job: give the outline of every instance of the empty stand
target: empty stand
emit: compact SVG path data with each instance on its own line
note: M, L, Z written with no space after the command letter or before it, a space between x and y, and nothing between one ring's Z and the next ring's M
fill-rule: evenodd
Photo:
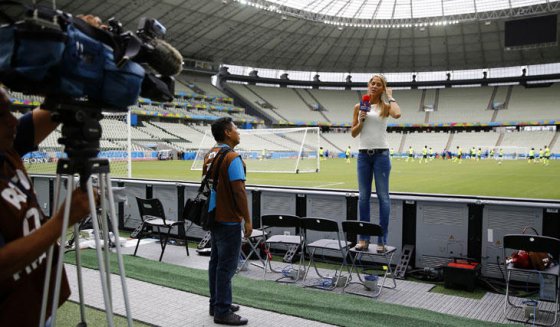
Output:
M534 148L538 151L540 148L544 148L544 144L548 146L551 142L553 138L555 133L551 131L521 131L517 132L506 132L502 141L501 146L514 146L521 147Z
M453 88L441 89L439 93L439 98L437 110L430 113L429 123L464 122L488 122L492 119L493 110L486 110L491 97L493 89L489 87L479 88L468 87L470 88Z
M526 88L522 86L514 86L509 103L508 108L503 110L499 110L497 117L497 121L534 121L546 119L560 119L560 110L558 110L558 95L560 92L560 83L556 83L549 87L539 88Z
M452 141L450 145L450 150L456 149L457 145L463 148L463 153L464 153L473 147L477 148L483 146L491 147L498 145L498 140L501 133L495 132L458 132L453 135Z
M442 132L427 133L417 132L408 133L403 145L403 149L408 149L410 145L417 153L421 153L421 150L426 146L433 149L434 153L437 152L441 152L445 147L447 143L449 137L449 133Z

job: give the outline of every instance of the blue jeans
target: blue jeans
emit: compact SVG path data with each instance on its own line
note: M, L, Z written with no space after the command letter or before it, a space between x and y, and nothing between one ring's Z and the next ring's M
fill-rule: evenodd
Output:
M378 198L380 213L379 212L380 219L379 223L383 231L383 236L378 238L378 243L386 244L387 240L388 228L391 206L389 194L389 177L391 169L391 163L388 150L375 154L359 153L357 165L359 190L359 206L360 220L370 222L370 202L372 187L372 181L374 177L376 193ZM360 235L359 240L369 240L369 237L365 235Z
M211 257L209 263L209 278L210 300L210 305L214 307L215 316L222 317L228 314L232 301L232 287L231 280L235 273L237 268L240 254L241 240L241 224L229 225L218 223L211 229Z

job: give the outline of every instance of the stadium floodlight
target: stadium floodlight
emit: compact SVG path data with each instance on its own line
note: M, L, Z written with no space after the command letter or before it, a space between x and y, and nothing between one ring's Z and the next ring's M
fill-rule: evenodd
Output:
M317 127L303 127L301 128L283 128L239 130L241 137L241 143L234 149L243 157L248 172L293 173L301 173L318 172L320 169L320 162L318 154L320 143L320 129ZM190 170L202 170L203 162L204 157L213 146L215 146L215 141L210 130L207 130L201 142Z

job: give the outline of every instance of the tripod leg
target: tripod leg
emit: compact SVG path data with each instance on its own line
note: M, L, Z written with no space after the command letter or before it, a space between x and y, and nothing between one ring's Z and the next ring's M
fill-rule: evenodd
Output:
M83 288L83 282L81 266L81 257L80 250L79 235L79 231L78 224L74 224L74 243L75 247L76 269L78 285L78 290L80 305L80 309L81 325L86 326L85 306Z
M102 228L104 256L105 260L105 268L107 280L107 286L109 294L108 294L111 307L112 307L112 290L111 281L110 258L110 242L109 232L106 219L107 219L107 208L106 193L105 182L103 178L98 177L100 195L101 207L101 212L99 217L99 221Z
M111 302L110 302L108 289L105 277L111 277L109 276L105 276L105 271L99 235L100 231L99 227L97 214L95 205L94 192L90 177L87 182L87 191L91 215L92 215L92 221L94 229L96 249L98 261L100 277L102 286L104 300L105 306L105 311L107 319L108 326L114 326L112 309Z
M121 252L121 247L119 235L118 222L116 216L115 204L114 199L111 182L110 178L108 174L100 174L100 178L105 178L106 182L105 184L108 190L107 194L109 199L109 220L112 225L112 228L115 240L115 247L117 254L117 258L121 280L124 301L128 325L129 327L133 327L132 317L128 295L124 265Z
M56 322L56 315L58 307L61 284L64 255L64 245L66 242L66 234L68 226L72 196L72 192L74 188L74 180L73 176L69 175L67 179L66 198L64 207L63 220L62 233L60 239L60 243L59 254L57 262L57 267L55 281L55 285L52 304L51 318L53 327L55 326Z
M44 327L45 322L46 318L46 314L50 284L51 275L53 258L54 254L54 246L50 246L48 252L46 264L45 280L44 282L40 318L40 326ZM57 174L55 181L55 193L52 211L57 210L59 206L59 197L61 189L61 176Z

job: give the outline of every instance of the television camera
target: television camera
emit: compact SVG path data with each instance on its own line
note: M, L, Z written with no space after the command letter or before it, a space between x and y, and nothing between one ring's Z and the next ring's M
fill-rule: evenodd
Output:
M0 1L0 8L9 6L24 10L6 10L0 16L0 39L0 82L12 90L46 97L42 108L52 111L53 119L62 123L62 136L59 140L70 159L83 163L90 158L95 158L99 152L102 111L127 112L129 106L135 104L140 96L163 102L172 101L174 91L174 78L182 69L182 57L179 52L163 39L167 30L160 22L151 18L142 18L136 33L123 30L122 24L113 18L102 28L91 25L86 20L52 8L38 5L30 6L13 1ZM80 172L83 181L89 176L86 164Z

